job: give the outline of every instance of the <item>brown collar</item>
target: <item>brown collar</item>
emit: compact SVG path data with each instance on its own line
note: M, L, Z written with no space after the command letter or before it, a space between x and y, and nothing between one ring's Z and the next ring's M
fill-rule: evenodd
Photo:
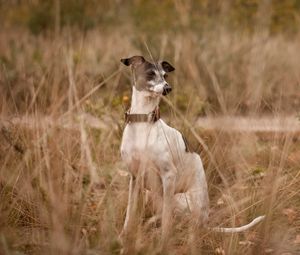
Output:
M156 122L159 118L160 120L160 114L159 107L156 107L153 111L147 114L131 114L130 115L129 110L125 112L125 123L143 122L147 122L152 123Z

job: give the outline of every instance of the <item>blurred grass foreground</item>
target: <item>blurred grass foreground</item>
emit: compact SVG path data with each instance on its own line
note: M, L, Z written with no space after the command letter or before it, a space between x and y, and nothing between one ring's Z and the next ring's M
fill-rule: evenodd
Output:
M266 214L266 220L249 231L240 234L224 235L201 229L197 238L190 236L192 227L188 219L178 219L175 224L169 246L169 254L300 254L300 201L299 197L300 167L299 115L300 111L300 1L296 0L198 0L131 1L77 0L0 0L0 239L0 254L120 254L122 246L118 238L124 221L128 191L128 176L118 154L123 126L123 114L131 98L130 72L121 66L119 59L139 54L149 58L168 60L177 69L169 78L174 90L167 98L170 103L161 102L162 116L168 123L186 133L190 133L202 157L208 182L211 210L209 226L235 226L247 223L256 216ZM153 212L150 205L141 205L141 216L137 221L135 254L159 254L159 224L146 224ZM269 128L261 130L247 127L249 117L258 122L262 117L265 123L294 123L292 128ZM211 119L219 119L212 129Z

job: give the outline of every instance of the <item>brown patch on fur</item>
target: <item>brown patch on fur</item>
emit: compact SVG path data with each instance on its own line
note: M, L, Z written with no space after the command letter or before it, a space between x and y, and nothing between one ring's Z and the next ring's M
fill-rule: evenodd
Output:
M148 86L148 81L151 80L153 74L151 74L152 71L153 73L156 68L155 65L147 61L146 61L141 65L137 66L133 71L136 78L136 84L135 82L136 89L140 91L145 90L147 90Z

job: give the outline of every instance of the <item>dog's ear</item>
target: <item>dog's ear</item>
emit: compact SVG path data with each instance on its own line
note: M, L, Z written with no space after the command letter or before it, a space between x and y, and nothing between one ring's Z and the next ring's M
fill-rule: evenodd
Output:
M161 64L162 67L165 72L171 72L175 70L175 68L170 64L166 61L162 61Z
M121 60L122 63L127 66L133 65L133 67L135 67L143 63L144 61L145 63L145 61L144 57L140 56L133 56L133 57L122 59Z

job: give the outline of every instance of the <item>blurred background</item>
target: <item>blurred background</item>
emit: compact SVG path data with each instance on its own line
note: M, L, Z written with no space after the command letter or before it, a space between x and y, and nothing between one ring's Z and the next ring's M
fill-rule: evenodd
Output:
M13 107L9 102L1 102L2 112L13 111L24 111L28 102L34 97L40 111L57 111L48 107L58 100L63 106L66 101L59 97L68 86L64 83L67 78L66 57L73 67L74 77L80 95L93 87L93 83L100 82L119 68L119 59L136 54L142 54L150 60L150 52L154 59L165 59L175 64L176 72L172 77L175 88L172 99L181 110L187 113L188 108L198 110L190 112L193 116L228 112L232 114L268 114L276 112L295 114L300 106L299 72L298 67L300 2L296 0L274 0L184 1L180 0L150 1L137 0L133 1L124 1L46 0L18 1L1 1L0 7L1 37L0 47L1 77L1 94L6 98L12 97L9 90L14 94L15 102ZM128 93L130 79L120 76L114 87L115 92L114 106L118 106L124 93ZM36 96L33 91L37 89L45 74L47 78L42 90ZM111 86L103 86L101 95L106 94L107 87L111 93ZM45 98L50 89L51 97Z
M163 120L183 132L201 155L206 173L211 204L210 226L236 226L248 223L255 217L263 214L267 216L265 221L246 233L229 235L213 233L206 229L194 239L189 235L193 226L188 219L176 221L170 242L170 254L300 254L300 202L299 198L300 172L300 141L299 137L300 89L300 0L131 0L0 0L0 254L120 254L122 246L118 238L124 222L128 191L128 173L120 158L119 149L124 123L123 116L130 103L131 81L129 69L120 63L120 58L142 55L149 60L167 60L177 69L167 77L174 90L160 103ZM144 204L137 225L135 254L159 254L159 224L154 226L145 223L154 212Z

